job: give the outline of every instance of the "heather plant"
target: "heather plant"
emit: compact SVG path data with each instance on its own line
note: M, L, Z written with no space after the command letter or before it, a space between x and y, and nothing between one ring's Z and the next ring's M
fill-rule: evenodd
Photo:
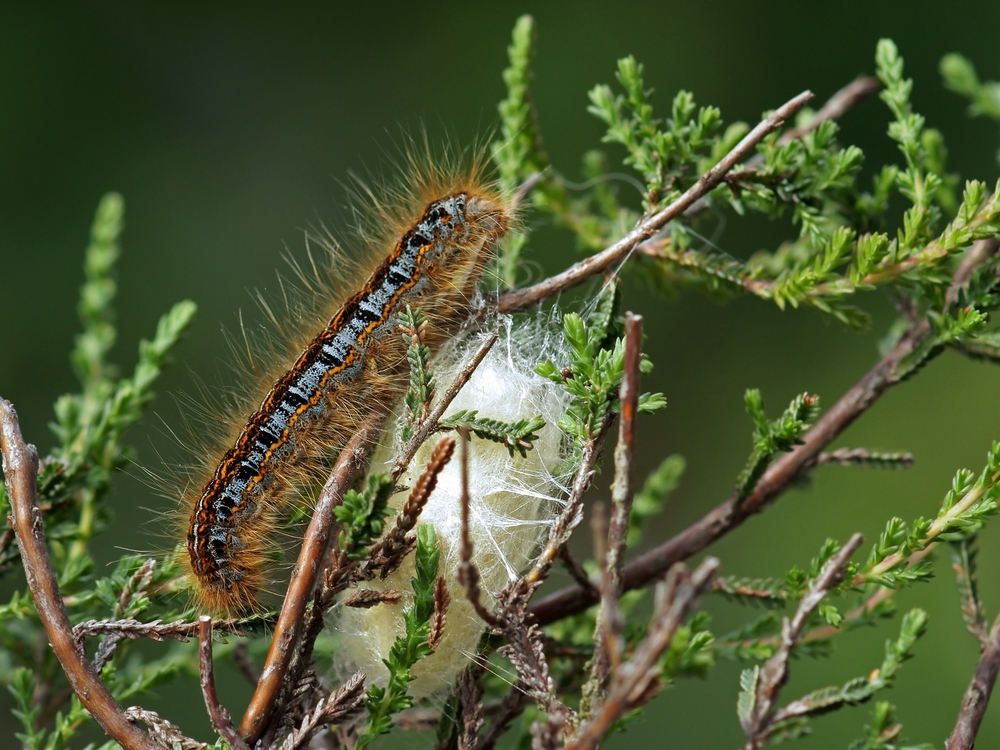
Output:
M131 375L121 378L107 358L115 336L113 301L124 201L111 193L97 207L78 310L83 328L70 357L81 391L61 397L54 406L57 447L43 458L22 441L13 405L0 401L0 443L4 459L0 571L16 588L0 613L0 679L17 701L9 726L31 750L76 746L81 728L95 721L124 748L231 748L368 747L385 734L434 728L439 748L490 748L501 742L546 749L596 747L692 676L716 679L713 669L722 659L741 665L737 705L711 720L738 722L748 750L808 734L812 718L835 710L870 713L853 750L934 747L906 740L883 691L907 677L904 662L920 655L920 637L934 624L920 607L897 613L895 592L930 582L932 556L944 552L953 559L962 616L982 650L946 748L972 748L1000 665L1000 618L991 623L977 591L976 535L996 512L1000 478L1000 434L980 471L957 469L952 484L920 499L920 516L888 519L879 539L827 539L813 559L768 578L745 577L705 551L752 515L766 510L819 465L908 467L911 455L827 448L886 392L908 381L945 350L1000 362L1000 333L990 325L998 297L1000 190L947 172L944 139L910 104L913 85L894 42L884 38L875 49L875 78L858 77L816 110L809 91L766 113L758 124L725 123L721 112L681 90L666 104L647 88L639 59L620 59L615 82L591 89L589 111L605 125L604 148L582 155L585 189L574 189L544 150L543 126L530 98L534 23L525 15L514 28L492 157L500 187L520 201L523 220L503 239L494 268L501 292L485 294L485 306L516 317L531 307L555 305L564 360L541 358L534 371L564 394L562 505L534 562L499 592L484 591L473 554L466 492L457 570L445 569L443 544L419 515L445 464L458 461L466 477L469 441L491 442L523 458L533 451L546 422L540 417L508 422L468 409L442 416L497 338L488 339L453 384L436 376L424 338L430 322L416 308L398 316L410 367L401 449L390 472L365 474L365 462L381 426L374 417L345 448L317 499L298 561L321 570L314 587L289 593L281 612L260 611L239 619L202 617L178 593L174 558L124 554L110 572L94 568L93 545L106 542L115 473L132 459L126 430L145 416L157 378L194 315L194 303L183 301L164 314ZM821 315L846 328L884 330L879 358L851 389L830 403L805 390L782 409L766 406L763 394L747 382L747 461L733 468L733 491L721 504L668 540L650 539L646 529L683 478L684 458L670 454L646 477L634 477L635 425L668 407L662 394L641 392L640 378L655 365L643 354L642 318L631 310L617 277L638 275L663 294L688 285L724 300L747 294L794 314ZM339 685L329 681L338 643L323 626L332 607L386 607L402 601L404 627L386 657L388 684L373 684L359 671ZM479 649L442 701L421 704L408 693L415 667L440 647L452 609L451 576L483 624ZM866 675L790 697L785 688L797 656L837 657L833 647L844 633L863 627L885 630L885 656ZM839 141L837 119L877 92L899 157L861 185L862 150ZM702 241L701 224L722 213L732 221L758 213L787 227L787 239L773 250L739 261ZM550 219L582 256L574 266L531 285L519 285L535 216ZM197 678L217 737L193 739L180 726L183 717L162 716L141 706L150 692L186 689ZM1000 120L998 84L980 82L970 62L951 54L940 63L947 86L972 101L971 113ZM215 693L213 663L232 658L258 692L236 724ZM447 431L398 513L387 503L424 439ZM709 596L747 605L740 627L718 633L700 604ZM388 575L409 560L414 565L410 591L378 591L358 585ZM873 321L857 300L887 294L899 317ZM632 171L644 189L638 201L618 194L615 162ZM591 559L580 560L567 544L588 516ZM568 569L574 584L536 596L556 563ZM573 309L558 295L585 283L589 302ZM265 688L260 667L286 675L276 689ZM598 470L610 477L609 489L588 491Z

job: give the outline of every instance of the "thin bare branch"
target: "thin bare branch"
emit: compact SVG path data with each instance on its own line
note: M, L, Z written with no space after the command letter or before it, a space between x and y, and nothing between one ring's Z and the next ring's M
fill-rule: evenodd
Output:
M622 649L620 635L623 628L620 609L622 559L626 548L633 498L633 455L635 435L635 421L638 402L642 337L642 318L628 311L625 315L625 346L623 376L619 390L620 412L618 439L614 455L615 474L611 487L612 504L610 522L604 523L603 507L594 506L592 518L595 550L600 572L601 601L597 616L594 635L595 651L589 679L583 690L587 705L592 706L603 701L613 672L618 668Z
M945 744L946 750L972 750L1000 670L1000 617L992 627L973 676L963 697L960 710L954 729Z
M591 709L604 701L612 675L618 668L623 650L620 636L624 628L620 606L620 587L616 583L608 556L608 543L609 533L603 503L595 502L592 507L591 525L595 559L600 573L600 604L594 630L594 654L589 666L590 675L582 690L581 713L586 717Z
M840 120L843 115L857 104L865 100L881 88L881 83L875 78L864 76L860 76L836 92L809 120L807 124L801 127L792 128L784 132L779 139L779 143L787 143L792 140L799 139L818 128L823 122Z
M467 428L459 428L460 444L461 492L460 497L461 519L460 562L457 574L458 581L465 589L467 598L480 618L493 629L499 628L501 623L483 603L481 590L479 585L480 575L477 566L472 562L473 546L470 535L469 520L470 501L468 477L468 454L469 432Z
M694 185L667 207L655 214L644 218L629 233L606 249L533 286L503 294L497 302L500 312L509 312L525 308L575 286L621 261L639 244L648 239L674 219L680 216L696 201L719 185L730 171L749 154L764 137L776 130L811 100L814 95L806 90L769 114L756 126L724 157L714 166L703 174Z
M626 311L625 318L625 346L623 376L619 390L620 412L618 440L614 456L615 475L611 486L612 506L608 533L607 562L612 585L620 589L622 560L626 548L633 498L633 454L635 438L635 424L638 405L642 336L642 317Z
M238 734L233 726L229 712L219 703L214 680L214 671L212 649L212 619L207 616L201 616L198 623L200 686L212 725L219 734L229 745L232 750L249 750L248 746Z
M131 721L90 664L73 633L46 544L43 520L37 504L37 481L38 459L35 447L24 443L15 411L9 401L0 399L0 449L3 455L3 471L10 500L15 532L20 549L27 582L39 616L53 649L73 689L83 705L113 739L128 750L163 750L154 739Z
M362 425L341 452L320 494L309 525L306 531L298 559L292 572L289 586L260 679L240 726L240 733L251 744L255 744L267 725L286 676L289 664L302 631L303 616L324 563L328 558L329 543L335 523L333 508L340 504L343 494L350 486L363 464L380 430L386 415L377 411Z
M478 734L484 723L482 697L482 690L475 671L467 668L460 677L455 690L460 708L459 723L459 729L457 737L457 750L474 750L477 746Z
M640 643L632 657L617 671L607 698L596 710L592 719L581 726L576 734L566 746L566 750L596 750L614 723L627 713L649 701L658 691L658 660L670 645L677 630L696 605L698 596L710 587L719 565L718 559L708 557L689 577L681 564L672 568L665 581L658 584L653 618L646 638Z
M510 729L511 724L524 710L530 702L530 697L524 684L516 683L502 700L498 708L492 716L489 729L480 737L476 746L476 750L492 750L499 738Z
M836 92L813 116L804 126L789 128L778 139L779 144L784 145L794 140L802 138L815 130L823 123L830 120L837 121L851 108L866 99L882 87L876 78L860 76ZM695 216L708 208L708 200L703 196L685 211L685 216ZM755 170L764 163L764 154L757 153L741 165L741 170Z
M459 373L451 384L445 391L426 419L422 421L415 431L412 438L401 449L400 454L392 468L391 475L394 481L398 479L406 469L416 452L430 434L436 431L440 420L445 411L479 366L498 339L497 334L489 334L473 355L468 363Z
M881 397L888 390L900 382L896 367L932 333L929 321L924 318L915 322L900 338L894 347L826 412L802 438L802 444L775 460L761 478L750 495L741 501L735 493L703 517L667 541L639 556L624 567L622 577L623 591L643 587L657 578L674 563L695 555L763 509L788 488L801 473L806 470L817 455ZM580 612L597 602L592 592L578 586L569 586L535 603L530 610L542 625ZM956 271L951 289L967 285L974 271L994 253L997 245L993 239L973 244Z
M297 750L308 743L312 736L325 726L340 723L349 718L360 708L364 697L364 683L366 676L363 672L358 671L348 679L346 683L324 700L320 701L310 713L306 715L298 728L287 736L280 746L280 750Z
M741 725L748 739L744 750L756 750L767 741L773 729L775 716L773 709L781 689L787 680L789 669L788 663L794 649L801 640L807 621L830 590L843 580L845 568L851 556L863 542L863 535L855 534L838 552L829 559L802 599L793 617L784 618L779 648L761 668L755 692L756 698L753 708L745 716L741 716Z
M590 580L582 565L573 555L569 547L563 546L558 553L558 557L570 575L577 584L592 590L595 597L599 595L599 591Z
M181 620L165 623L158 619L150 622L142 622L132 619L121 620L90 620L82 622L73 628L73 635L81 644L84 638L100 635L113 636L117 635L132 640L143 638L149 638L156 641L162 641L167 638L184 642L189 638L198 634L200 626L199 622ZM215 620L212 627L240 636L244 635L235 626L233 620Z

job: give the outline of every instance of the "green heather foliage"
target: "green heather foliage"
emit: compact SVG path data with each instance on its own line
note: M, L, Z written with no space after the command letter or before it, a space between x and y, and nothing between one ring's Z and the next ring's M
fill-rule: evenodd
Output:
M854 330L874 324L854 302L862 295L887 294L902 313L896 322L882 321L885 354L925 321L927 334L890 366L892 383L911 377L945 349L1000 363L1000 334L990 320L999 303L997 260L985 256L966 286L949 294L956 270L971 246L1000 234L1000 191L972 179L963 184L946 169L944 137L914 111L903 59L891 39L877 44L874 60L889 138L900 150L895 162L869 166L871 184L862 184L863 151L840 141L837 122L812 123L813 110L800 112L798 139L772 133L703 200L643 244L616 273L639 275L660 293L691 285L723 300L748 294L788 311L811 310ZM116 471L132 458L126 430L144 416L158 376L194 314L195 304L184 300L164 314L131 375L121 378L107 357L116 336L113 304L124 200L111 193L99 205L85 259L79 309L82 328L70 357L81 391L60 397L54 405L57 446L41 460L37 488L52 559L73 624L93 619L194 620L178 590L174 563L124 554L111 571L94 569L93 546L123 543L101 535L112 513L108 498ZM645 83L643 65L632 55L619 60L614 82L590 90L588 111L604 124L606 149L583 154L584 188L572 188L546 154L531 92L535 23L524 15L513 30L498 132L490 152L503 190L533 182L523 199L525 219L502 242L496 270L506 289L521 283L534 218L544 218L583 254L593 254L619 239L640 219L661 210L694 185L750 131L750 124L724 121L722 112L682 90L664 104ZM809 616L792 656L830 657L840 634L897 618L892 592L931 580L931 556L943 541L953 554L963 615L974 634L989 629L975 577L975 536L997 509L1000 492L1000 442L995 442L981 474L959 469L938 510L909 522L892 517L864 560L851 561ZM714 633L709 616L700 610L681 624L657 662L659 681L683 690L685 676L709 677L720 658L742 664L737 712L718 721L747 719L757 703L765 661L779 653L783 626L843 544L830 538L810 563L758 579L728 571L714 582L714 594L744 608L742 624L728 633ZM587 443L609 433L618 413L625 356L622 289L611 274L587 290L594 302L580 311L559 310L567 360L538 362L536 372L565 388L572 402L559 426L571 446L561 477L575 473ZM10 534L0 549L0 574L17 583L9 601L0 605L0 680L15 698L19 740L30 750L59 750L77 743L77 732L92 719L73 695L42 630ZM428 640L439 564L443 552L431 526L420 524L415 539L416 574L404 616L405 628L388 654L389 683L368 686L355 747L364 747L397 727L392 716L414 705L407 693L413 665L433 652ZM900 665L920 652L918 639L933 623L916 607L898 619L881 664L868 675L778 702L799 707L767 730L770 740L793 739L809 731L810 717L866 702L901 678ZM194 645L168 641L146 649L124 640L103 666L102 677L122 705L141 704L151 690L192 689L198 668ZM749 389L744 403L754 425L746 465L731 470L736 502L752 498L764 473L797 445L822 413L817 397L803 392L775 419L768 419L759 390ZM336 507L337 545L350 561L362 561L386 527L388 498L398 489L387 475L370 475ZM546 627L551 681L571 707L594 651L594 608ZM708 209L735 222L752 213L786 223L786 242L741 261L700 240L699 226ZM410 366L404 438L409 439L427 417L437 395L421 310L408 310L398 319ZM686 469L682 455L669 455L637 485L627 529L629 549L658 543L643 531L662 511ZM544 424L540 417L505 424L469 409L441 421L439 429L462 429L525 456ZM945 85L970 101L970 114L1000 120L1000 83L980 81L971 63L955 53L940 61ZM904 744L891 704L875 701L870 722L851 750L905 750L931 746ZM485 704L502 699L510 685L495 675L515 673L499 653L497 638L483 637L484 666L476 677ZM622 596L624 654L627 658L652 630L640 613L648 611L642 589ZM643 186L641 198L623 200L610 177L618 160ZM642 394L639 419L650 420L667 405L663 394ZM452 748L459 727L452 713L464 698L447 702L441 735ZM541 710L532 705L513 727L524 744ZM328 676L334 645L320 641L318 674ZM873 454L857 462L901 466L900 455ZM260 635L264 615L240 623L247 636ZM269 639L250 637L249 652L260 658ZM11 505L5 487L0 489L0 517L6 517ZM215 653L228 654L234 644L219 643ZM914 498L930 509L930 497Z

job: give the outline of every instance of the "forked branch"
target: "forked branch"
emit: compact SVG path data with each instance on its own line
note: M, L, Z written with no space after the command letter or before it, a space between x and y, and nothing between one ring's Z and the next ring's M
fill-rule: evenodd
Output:
M671 221L679 217L694 203L717 187L734 167L746 158L765 137L779 128L813 98L812 92L804 91L768 115L743 138L733 149L714 166L705 172L694 185L664 209L643 219L626 235L606 249L579 262L564 271L530 287L506 293L499 298L498 306L502 313L523 309L575 286L621 261L642 242L650 238Z
M53 649L73 689L84 706L113 739L128 750L162 750L159 744L132 722L121 705L117 702L87 659L73 632L47 548L42 517L37 505L37 481L38 459L35 447L24 443L15 411L9 401L0 399L0 449L3 455L4 476L11 503L14 529L20 549L28 585L38 613Z

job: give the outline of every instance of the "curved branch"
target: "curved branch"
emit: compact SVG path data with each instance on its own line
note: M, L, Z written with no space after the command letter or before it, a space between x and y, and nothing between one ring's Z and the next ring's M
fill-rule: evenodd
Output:
M198 621L200 686L212 725L219 734L233 750L250 750L234 729L229 713L219 702L215 686L212 647L213 632L212 619L208 616L201 616Z
M340 504L343 494L350 486L367 456L369 448L378 435L386 414L379 412L367 420L341 452L320 495L305 535L302 547L294 569L268 654L253 696L241 722L239 733L247 739L249 745L254 745L266 727L285 679L291 659L301 634L304 614L328 551L329 543L335 523L333 508Z
M655 234L668 223L681 215L693 204L720 184L731 169L744 159L767 135L776 130L814 97L810 91L804 91L768 115L743 138L733 149L714 166L703 174L694 185L663 210L640 221L629 233L606 249L533 286L503 294L497 302L500 312L509 312L522 309L574 286L605 270L626 257L635 247Z
M35 447L24 443L16 413L9 401L0 399L0 448L3 454L3 468L13 514L13 525L20 549L28 585L41 621L54 651L73 689L83 705L113 739L128 750L163 750L147 733L130 721L121 705L117 702L85 656L73 632L47 549L42 518L38 508L36 490L38 459Z

